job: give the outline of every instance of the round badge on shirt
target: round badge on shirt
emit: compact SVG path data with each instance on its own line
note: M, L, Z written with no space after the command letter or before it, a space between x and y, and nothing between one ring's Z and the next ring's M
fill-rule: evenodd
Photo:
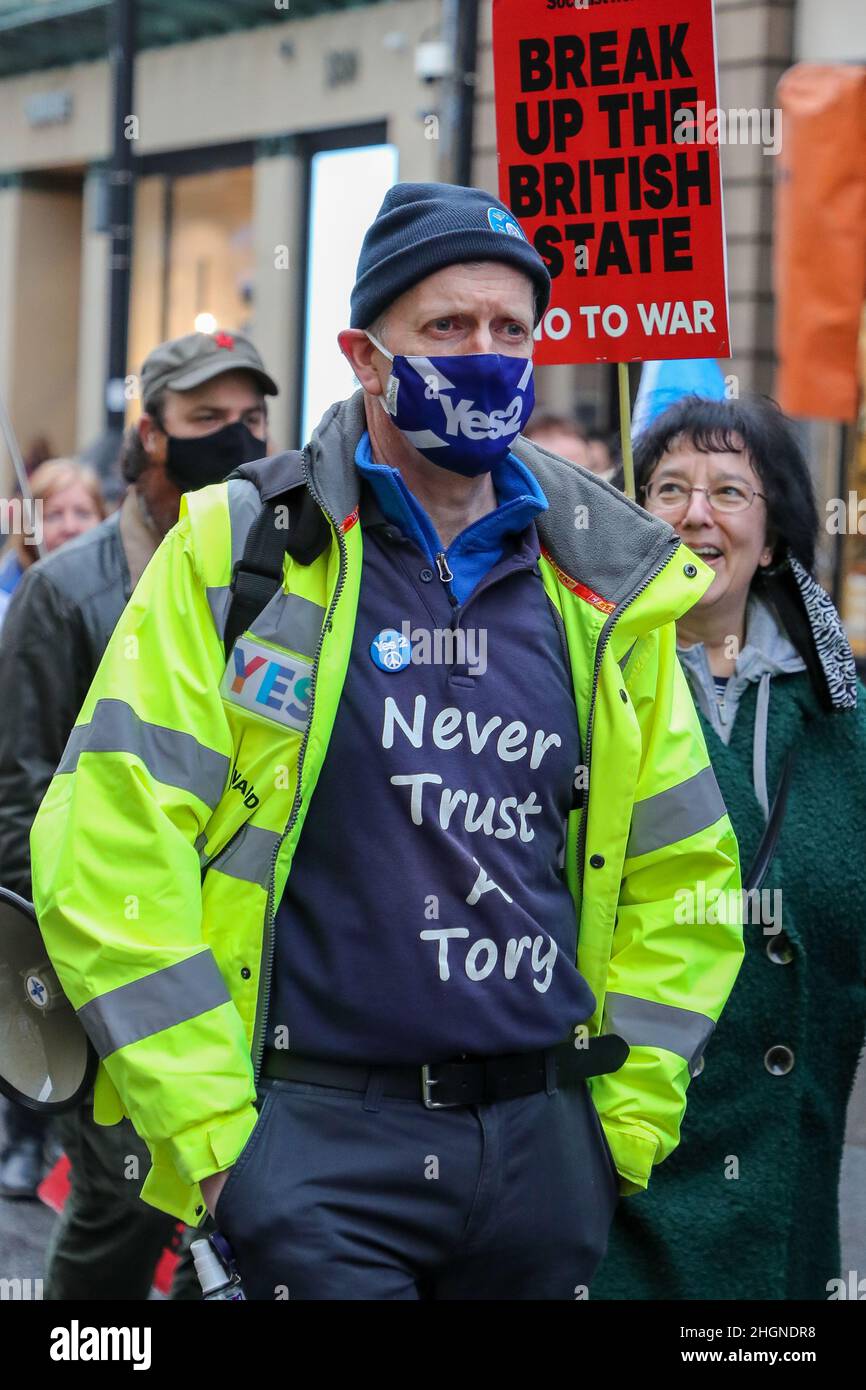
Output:
M411 643L408 637L394 629L384 629L371 641L370 652L373 662L382 670L389 673L395 673L404 669L410 664L412 651Z

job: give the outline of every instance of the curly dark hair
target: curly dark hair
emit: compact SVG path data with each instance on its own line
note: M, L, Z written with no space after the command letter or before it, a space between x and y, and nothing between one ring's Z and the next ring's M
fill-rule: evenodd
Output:
M812 480L805 458L793 432L792 424L774 401L767 397L751 396L736 400L710 400L688 395L666 410L634 441L635 485L640 494L664 455L683 442L701 453L745 451L760 480L767 497L768 538L774 547L774 566L792 552L810 573L814 570L816 541L820 522Z
M791 422L772 399L754 394L735 400L710 400L688 395L660 414L634 442L635 484L639 500L663 456L683 444L703 453L744 451L758 476L767 499L768 543L774 547L771 566L756 569L751 590L774 606L778 618L806 664L817 693L826 699L826 684L800 593L785 561L792 554L810 574L814 573L816 544L820 521L811 474ZM621 472L616 485L623 487Z
M124 431L119 460L122 476L129 483L134 483L149 465L150 459L140 438L137 424L126 427ZM161 422L165 396L165 388L143 403L144 411Z

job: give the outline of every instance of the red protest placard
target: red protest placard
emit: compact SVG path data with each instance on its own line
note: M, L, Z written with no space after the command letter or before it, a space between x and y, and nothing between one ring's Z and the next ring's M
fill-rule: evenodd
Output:
M719 151L711 135L719 126L707 117L718 110L712 0L492 0L500 195L548 265L553 281L552 303L537 333L536 361L540 364L730 356L726 260Z

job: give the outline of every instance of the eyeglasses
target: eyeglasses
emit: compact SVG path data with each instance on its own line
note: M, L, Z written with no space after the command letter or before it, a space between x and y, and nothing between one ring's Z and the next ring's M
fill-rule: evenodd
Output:
M642 490L648 503L654 511L665 514L684 514L689 507L693 491L706 493L709 505L715 511L728 514L742 512L751 507L756 495L767 501L766 496L744 483L721 483L711 488L690 487L676 480L667 479L645 485Z

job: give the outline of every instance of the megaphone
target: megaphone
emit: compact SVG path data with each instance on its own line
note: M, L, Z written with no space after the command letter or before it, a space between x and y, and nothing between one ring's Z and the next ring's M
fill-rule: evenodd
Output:
M6 1097L32 1110L52 1114L68 1110L84 1099L93 1084L98 1064L98 1056L61 987L45 947L32 904L11 891L0 887L0 1090Z

